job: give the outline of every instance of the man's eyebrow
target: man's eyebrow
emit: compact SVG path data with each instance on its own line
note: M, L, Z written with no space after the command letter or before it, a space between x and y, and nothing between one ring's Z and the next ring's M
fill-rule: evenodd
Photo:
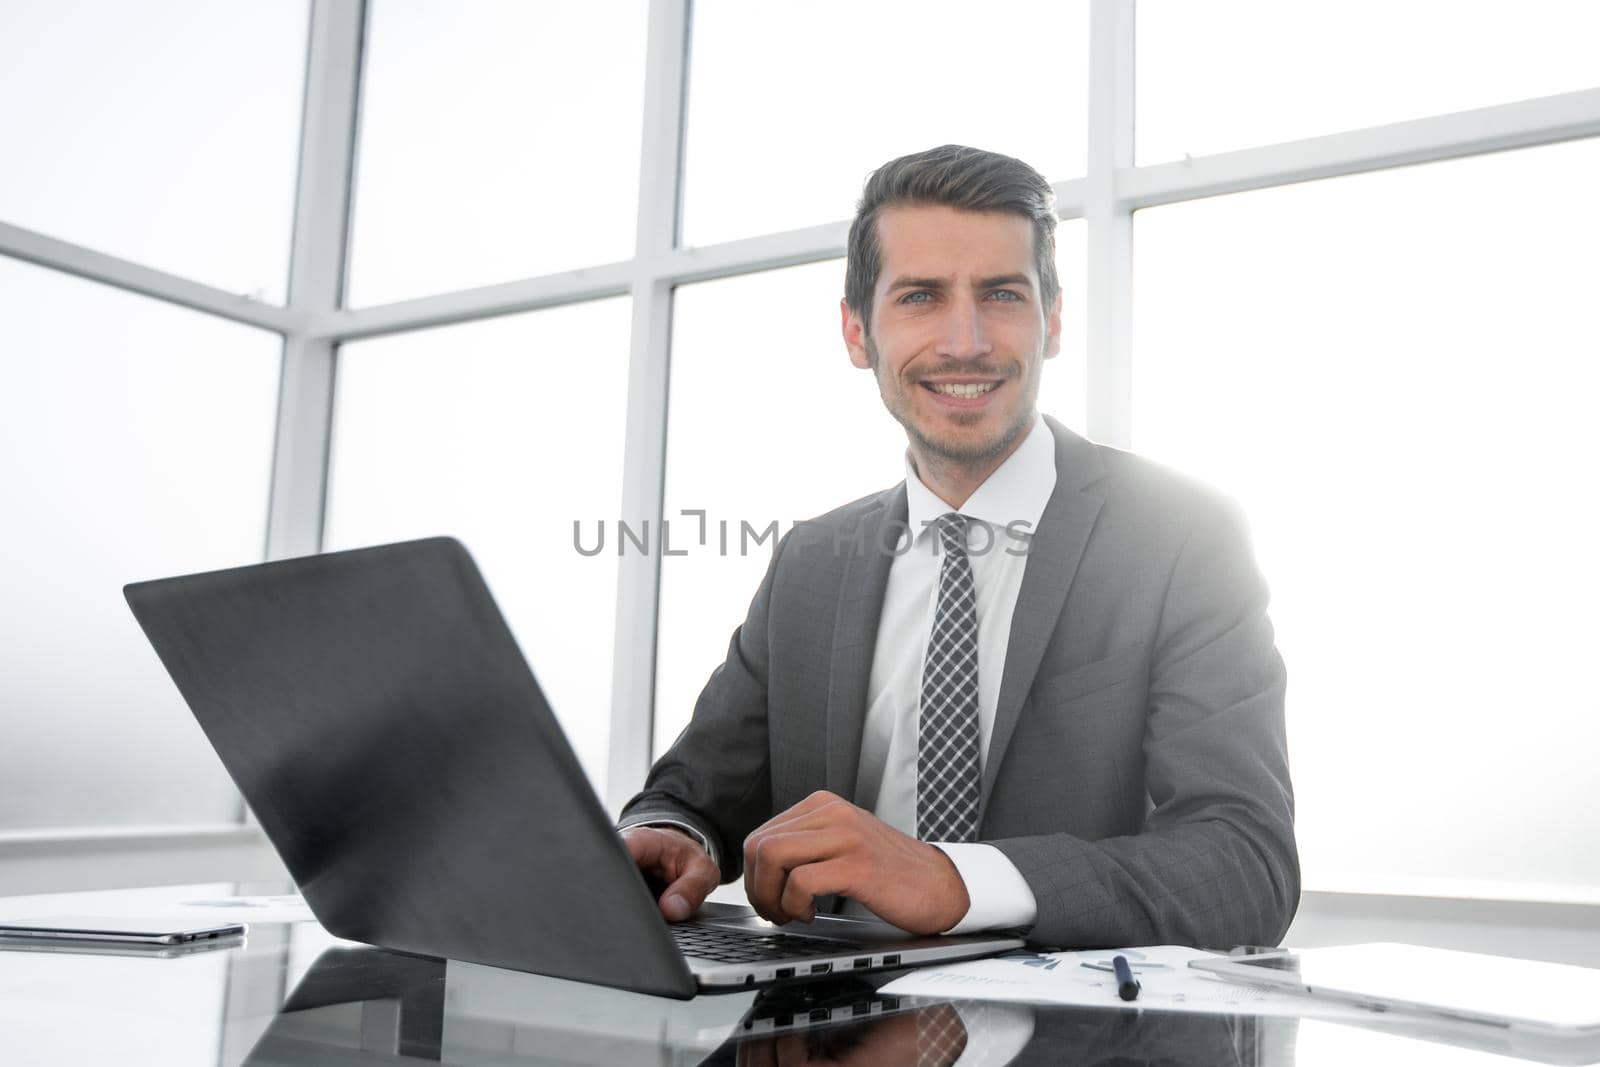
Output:
M920 277L898 277L888 287L889 291L906 288L927 289L941 289L947 285L947 281L943 279Z
M943 289L949 284L947 279L905 276L894 279L888 286L889 292L908 288L919 289ZM1025 273L1018 272L978 279L977 288L993 288L1005 286L1020 286L1032 289L1033 285L1031 278Z
M1031 278L1026 273L1014 273L981 279L979 283L979 288L993 288L1005 286L1023 286L1031 289L1033 285Z

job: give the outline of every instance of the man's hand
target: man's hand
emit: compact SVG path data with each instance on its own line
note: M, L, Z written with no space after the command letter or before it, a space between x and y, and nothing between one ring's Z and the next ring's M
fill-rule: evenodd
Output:
M867 907L884 920L916 934L939 934L964 918L971 904L962 878L942 850L897 831L868 812L831 793L820 790L750 833L744 844L745 889L751 905L763 917L775 923L812 920L816 914L814 898L839 893Z
M707 896L720 882L720 872L699 842L684 832L669 827L630 826L621 832L622 841L641 871L665 884L657 905L668 922L687 920L701 905Z
M745 1039L738 1044L737 1067L802 1067L815 1064L829 1064L835 1067L949 1067L958 1061L970 1037L958 1009L948 1002L907 1012L854 1021L843 1026L791 1032L759 1039Z

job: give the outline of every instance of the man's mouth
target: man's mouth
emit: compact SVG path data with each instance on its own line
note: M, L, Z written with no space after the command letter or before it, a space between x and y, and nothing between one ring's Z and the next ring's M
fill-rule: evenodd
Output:
M922 385L931 391L946 396L968 399L979 397L993 390L1002 383L998 380L978 382L940 382L922 381Z

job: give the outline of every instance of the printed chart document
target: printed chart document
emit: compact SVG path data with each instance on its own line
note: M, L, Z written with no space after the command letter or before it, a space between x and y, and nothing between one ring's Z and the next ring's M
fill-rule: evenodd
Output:
M923 968L883 986L881 994L984 1000L1009 1000L1072 1005L1229 1014L1296 1016L1357 1020L1370 1019L1371 1012L1359 1006L1317 1002L1312 998L1216 979L1188 968L1189 961L1216 955L1183 946L1155 946L1135 948L1047 953L1016 952L1002 957ZM1139 998L1126 1002L1120 999L1110 960L1117 955L1125 956L1141 986Z

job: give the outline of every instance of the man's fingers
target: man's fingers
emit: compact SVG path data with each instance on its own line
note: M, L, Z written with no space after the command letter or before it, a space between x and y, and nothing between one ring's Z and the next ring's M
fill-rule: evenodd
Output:
M736 1057L736 1067L781 1067L774 1045L779 1038L768 1037L760 1040L749 1039L738 1042Z
M809 922L816 917L815 898L843 891L849 886L848 860L836 859L802 865L789 871L782 893L780 904L784 912L792 918Z
M664 917L671 921L681 921L690 917L720 881L720 871L697 841L678 831L659 827L633 827L623 832L622 839L636 865L644 872L667 884L659 896L658 903Z
M796 866L829 858L840 853L859 839L859 830L852 825L852 816L861 810L828 791L817 791L773 818L746 838L744 852L746 894L753 908L768 921L781 924L799 916L786 911L782 902L789 870ZM815 909L808 907L799 914L812 915Z
M796 804L774 816L755 830L750 836L756 836L781 827L793 820L811 815L820 809L836 804L851 806L848 801L826 790L820 790L814 792Z
M709 894L720 883L720 871L703 852L697 857L693 857L679 877L670 883L660 897L659 905L664 917L673 922L686 920L699 908Z
M794 868L840 857L852 849L858 839L848 828L827 825L820 829L790 833L780 832L767 833L747 843L745 881L747 897L758 914L772 922L780 924L803 915L809 917L814 911L808 907L792 912L784 904L787 883Z
M857 814L865 814L863 810L842 800L834 803L802 811L793 808L754 831L746 838L746 842L772 834L792 832L846 824L852 821Z
M627 828L621 832L621 840L639 868L654 873L664 873L662 869L673 853L683 845L697 845L681 833L656 827L637 826Z
M757 861L755 851L764 840L775 836L850 826L858 814L866 814L861 809L828 793L817 793L770 820L747 836L744 843L744 859L747 872ZM815 801L819 796L830 799Z

